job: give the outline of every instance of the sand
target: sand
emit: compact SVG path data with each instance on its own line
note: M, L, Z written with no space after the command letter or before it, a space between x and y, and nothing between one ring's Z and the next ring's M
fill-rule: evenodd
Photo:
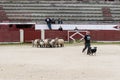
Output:
M30 45L14 45L10 46L4 45L6 46L0 46L0 80L120 80L120 45L92 45L98 47L98 50L96 56L92 56L86 55L86 52L84 53L81 52L84 46L80 45L74 46L66 46L62 48L35 48Z

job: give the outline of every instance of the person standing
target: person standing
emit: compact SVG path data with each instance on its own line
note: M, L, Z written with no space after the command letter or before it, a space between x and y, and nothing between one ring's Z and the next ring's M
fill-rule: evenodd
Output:
M63 24L63 22L61 18L58 18L57 22L58 20L58 24Z
M78 31L78 29L79 28L75 27L74 31Z
M56 19L52 18L51 23L54 24L55 24L55 20Z
M45 20L45 21L47 24L49 29L51 30L52 29L51 26L51 21L52 21L48 16Z
M85 43L84 41L84 46L85 46L82 51L83 53L87 48L87 54L88 56L90 52L90 48L91 44L90 45L91 41L90 42L91 39L90 32L86 32L86 34L84 38Z
M58 30L61 31L63 31L63 28L60 26Z

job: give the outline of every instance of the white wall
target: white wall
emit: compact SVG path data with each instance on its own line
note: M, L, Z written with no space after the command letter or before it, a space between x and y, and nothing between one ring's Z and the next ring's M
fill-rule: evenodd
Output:
M75 26L76 27L81 30L119 30L113 27L118 26L116 25L79 25L65 24L60 24L62 25L57 24L53 24L52 27L52 29L58 29L61 25L64 31L65 30L74 30ZM43 29L48 29L47 25L45 24L40 25L42 24L36 24L35 27L36 30Z

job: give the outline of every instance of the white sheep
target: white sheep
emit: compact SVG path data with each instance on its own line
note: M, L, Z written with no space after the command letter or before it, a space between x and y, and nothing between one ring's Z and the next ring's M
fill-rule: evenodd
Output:
M41 39L39 43L40 45L40 47L44 47L45 44L43 40Z
M40 39L34 39L36 40L32 40L32 46L35 47L39 47L40 46L39 41L40 43Z
M45 39L44 42L44 47L50 47L50 43L49 45L50 39Z
M58 47L64 47L64 39L60 39L56 38L55 41L55 45Z
M55 39L51 39L49 43L50 45L50 47L55 47Z

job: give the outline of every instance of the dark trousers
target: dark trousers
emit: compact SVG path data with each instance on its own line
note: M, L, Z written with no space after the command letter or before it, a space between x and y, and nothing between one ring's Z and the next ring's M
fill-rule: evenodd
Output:
M47 23L49 29L51 30L52 28L51 27L51 23Z
M89 56L90 50L90 43L85 43L85 46L82 51L83 53L87 48L87 53Z

